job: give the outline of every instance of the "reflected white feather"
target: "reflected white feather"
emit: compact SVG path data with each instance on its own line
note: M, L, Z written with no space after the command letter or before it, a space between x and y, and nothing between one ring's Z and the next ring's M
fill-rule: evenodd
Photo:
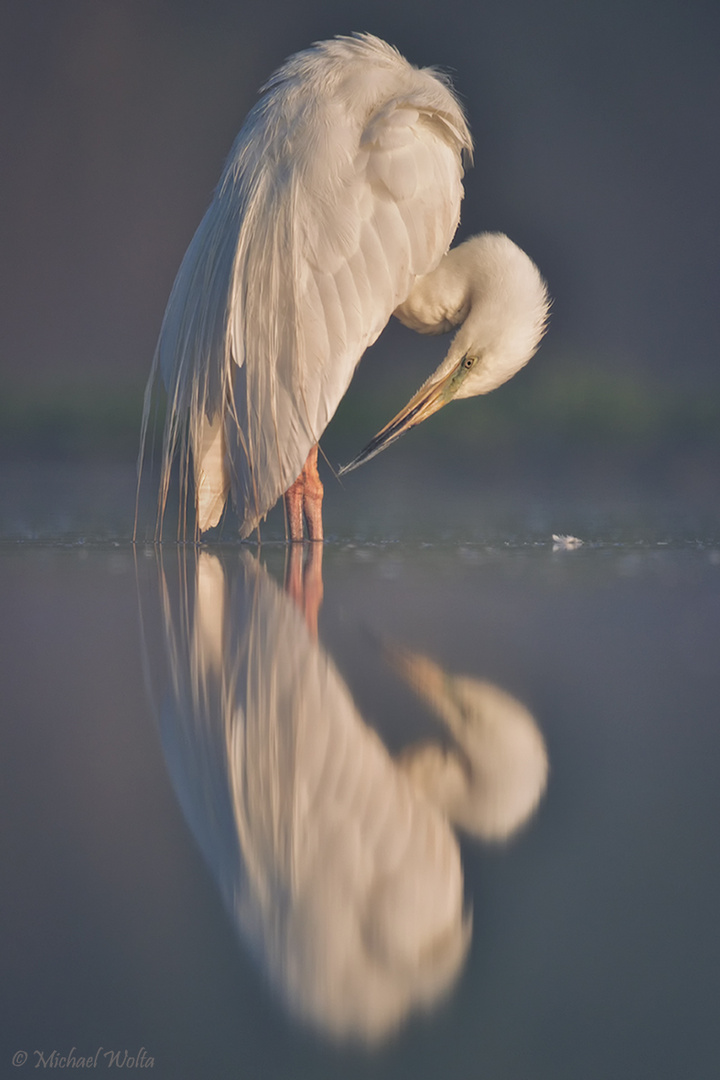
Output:
M412 1008L429 1005L453 984L466 953L470 927L464 907L462 866L457 841L443 813L422 796L357 711L348 690L327 654L311 637L297 607L248 556L227 575L219 559L203 551L198 561L194 600L176 615L165 584L165 620L173 686L160 715L163 746L178 799L215 877L234 923L292 1012L331 1035L376 1041L394 1030Z
M452 741L448 748L432 743L412 748L403 755L402 764L415 785L448 814L451 821L468 832L485 840L505 840L525 823L537 807L547 783L548 761L544 740L532 715L518 700L491 683L465 676L450 675L428 658L396 647L389 652L395 666L408 683L446 725Z

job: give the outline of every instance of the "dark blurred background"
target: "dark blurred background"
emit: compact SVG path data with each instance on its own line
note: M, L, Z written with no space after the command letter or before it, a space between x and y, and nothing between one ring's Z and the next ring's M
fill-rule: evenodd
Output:
M389 40L414 63L447 69L467 108L476 143L476 166L468 173L460 237L486 228L505 231L532 255L549 281L554 303L550 333L530 367L484 403L461 403L427 424L426 439L497 440L571 456L589 445L627 461L683 458L682 483L701 472L707 485L718 472L720 287L720 6L699 0L428 0L303 0L2 0L0 7L0 447L5 455L134 456L142 391L168 294L180 260L211 196L230 145L264 80L291 53L335 34L365 29ZM393 328L362 366L340 417L351 453L408 398L444 352L444 343L417 337Z

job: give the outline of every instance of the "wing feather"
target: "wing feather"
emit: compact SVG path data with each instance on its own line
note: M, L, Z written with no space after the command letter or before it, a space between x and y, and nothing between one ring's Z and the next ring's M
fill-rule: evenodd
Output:
M414 69L395 50L368 35L326 41L290 59L270 81L235 142L212 203L184 259L169 302L156 355L169 395L163 462L165 495L173 456L179 448L192 451L196 486L213 492L211 512L197 505L200 532L219 518L218 504L230 486L242 536L248 536L295 478L345 392L359 359L409 292L416 277L433 270L449 246L457 225L462 194L462 153L471 153L471 140L461 108L446 83L432 71ZM223 442L218 440L218 417L222 417Z

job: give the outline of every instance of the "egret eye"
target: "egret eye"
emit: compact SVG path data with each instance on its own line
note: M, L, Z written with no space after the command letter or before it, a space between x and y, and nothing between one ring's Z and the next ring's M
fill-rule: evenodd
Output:
M467 356L462 360L462 365L465 370L470 370L476 365L477 361L477 357Z

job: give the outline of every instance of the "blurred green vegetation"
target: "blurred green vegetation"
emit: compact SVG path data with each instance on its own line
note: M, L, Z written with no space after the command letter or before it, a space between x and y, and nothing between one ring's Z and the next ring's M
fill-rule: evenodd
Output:
M428 444L449 454L491 449L554 453L604 449L621 453L662 454L684 448L720 450L720 399L703 391L684 391L645 382L637 375L617 376L604 371L545 365L524 373L485 398L457 402L430 419L414 437L416 451ZM0 452L3 456L132 459L137 455L143 392L142 386L120 389L99 385L80 387L71 385L34 390L5 387L0 391ZM357 380L343 400L322 442L339 459L354 453L404 405L415 385L398 376L384 375L380 392L375 378ZM159 401L151 428L161 431L163 401Z
M635 374L617 376L604 370L547 365L525 370L501 388L486 397L457 401L424 424L425 437L445 446L448 452L514 448L547 453L606 449L626 453L663 455L684 448L720 450L720 398L699 390L685 390L654 384ZM329 430L339 427L353 444L353 453L392 417L408 398L407 386L395 387L380 401L368 386L345 397Z
M4 456L11 455L63 458L103 457L113 459L136 456L138 448L138 437L142 412L143 387L119 389L101 386L80 386L68 384L59 387L32 389L5 386L0 391L0 451Z

